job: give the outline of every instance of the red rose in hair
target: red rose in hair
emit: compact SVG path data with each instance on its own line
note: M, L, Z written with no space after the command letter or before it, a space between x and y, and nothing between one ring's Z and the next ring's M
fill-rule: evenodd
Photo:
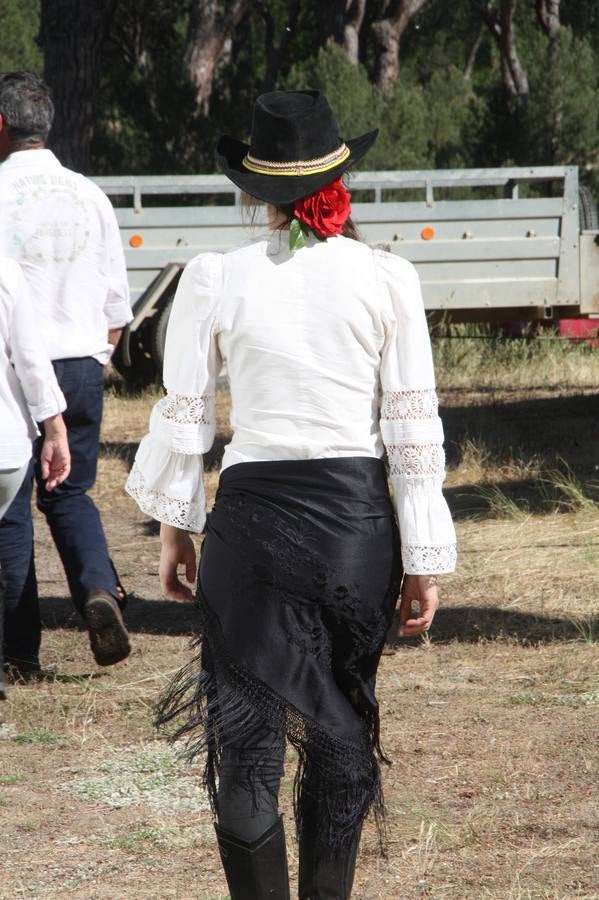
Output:
M339 178L314 193L295 202L294 215L299 221L305 223L320 239L340 234L351 211L350 201L351 196Z

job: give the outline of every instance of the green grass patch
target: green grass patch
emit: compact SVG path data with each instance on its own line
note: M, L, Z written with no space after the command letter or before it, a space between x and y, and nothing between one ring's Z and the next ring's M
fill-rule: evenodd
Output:
M5 786L12 785L16 784L24 780L24 776L22 772L17 771L10 773L0 774L0 784Z
M475 493L483 499L487 505L489 514L495 518L499 518L517 520L522 520L528 517L529 513L529 509L520 507L516 501L495 485L481 485L475 488Z
M473 390L491 387L495 389L538 386L543 388L592 387L596 385L599 372L599 355L595 349L584 342L576 342L560 339L555 332L543 331L538 337L531 331L529 338L508 338L494 333L492 325L472 323L440 326L439 331L442 335L432 340L437 382L441 388L464 387Z
M55 746L64 743L64 737L60 735L52 729L44 728L39 728L21 732L13 738L15 742L25 744L39 744Z
M98 838L100 843L113 849L120 849L130 853L146 852L149 848L180 849L189 849L195 846L202 838L206 838L209 832L212 837L212 829L196 827L146 827L133 831L124 831L110 836Z
M580 640L587 644L592 645L596 644L599 640L599 617L593 616L587 618L575 618L569 619L578 633Z

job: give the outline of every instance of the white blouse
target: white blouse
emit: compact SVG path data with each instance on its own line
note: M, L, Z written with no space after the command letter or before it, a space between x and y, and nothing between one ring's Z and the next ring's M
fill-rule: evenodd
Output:
M455 569L455 532L442 491L444 476L443 430L438 414L431 349L418 275L408 260L340 236L321 241L311 236L306 247L289 254L286 233L273 232L225 254L203 253L190 262L181 277L168 327L164 373L167 394L152 410L149 433L141 442L126 488L145 513L163 522L191 531L202 531L206 518L201 454L209 450L215 437L214 397L216 378L225 362L231 387L233 437L225 450L222 468L247 461L306 459L352 456L381 457L387 450L405 572L419 574L444 573Z
M23 274L15 260L0 258L0 469L20 468L32 455L32 442L39 432L35 424L64 411L66 404L51 365Z

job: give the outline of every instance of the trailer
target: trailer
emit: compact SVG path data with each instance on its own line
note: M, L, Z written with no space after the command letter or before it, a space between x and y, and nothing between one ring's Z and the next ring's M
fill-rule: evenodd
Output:
M424 301L431 321L555 321L599 314L599 221L591 193L580 186L577 166L551 167L361 172L351 176L352 214L365 241L413 261L422 279ZM222 175L191 176L120 176L95 179L114 204L121 231L131 289L134 318L123 334L114 362L127 379L143 383L161 376L166 328L177 283L185 264L201 251L226 251L251 236L243 219L240 191ZM265 225L264 217L255 223L258 230Z

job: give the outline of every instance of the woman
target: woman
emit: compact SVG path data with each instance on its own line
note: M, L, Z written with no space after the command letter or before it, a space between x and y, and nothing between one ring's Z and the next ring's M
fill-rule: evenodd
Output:
M412 636L428 629L437 605L436 574L453 570L456 538L441 491L444 463L429 339L417 275L409 262L355 241L348 197L339 176L365 155L377 132L343 142L326 99L317 92L275 92L261 96L255 105L250 146L226 137L220 140L217 156L220 167L239 188L268 206L271 233L227 254L203 253L183 272L169 325L164 376L167 395L153 410L149 434L141 443L127 487L144 511L161 521L161 583L169 597L191 599L191 590L178 579L177 565L184 564L187 581L195 579L195 555L188 531L206 531L197 586L203 637L201 658L182 670L158 709L161 723L185 716L176 733L188 736L190 754L207 750L206 780L217 817L216 831L226 876L233 899L289 896L285 844L277 803L286 736L299 753L294 802L300 846L300 898L349 898L361 826L369 809L382 813L378 708L374 690L377 667L401 582L400 542L382 458L386 446L401 537L404 572L399 634ZM233 439L225 450L216 503L206 521L200 457L214 442L214 382L225 360L231 386ZM411 601L420 603L420 615L412 617Z
M0 258L0 421L2 425L0 432L0 523L27 474L32 454L32 442L40 434L34 422L43 423L44 439L40 457L41 470L48 490L52 490L66 479L70 470L70 458L65 425L61 414L66 405L38 331L35 315L27 294L24 277L17 263L10 259ZM5 698L2 660L3 598L0 592L0 700Z

